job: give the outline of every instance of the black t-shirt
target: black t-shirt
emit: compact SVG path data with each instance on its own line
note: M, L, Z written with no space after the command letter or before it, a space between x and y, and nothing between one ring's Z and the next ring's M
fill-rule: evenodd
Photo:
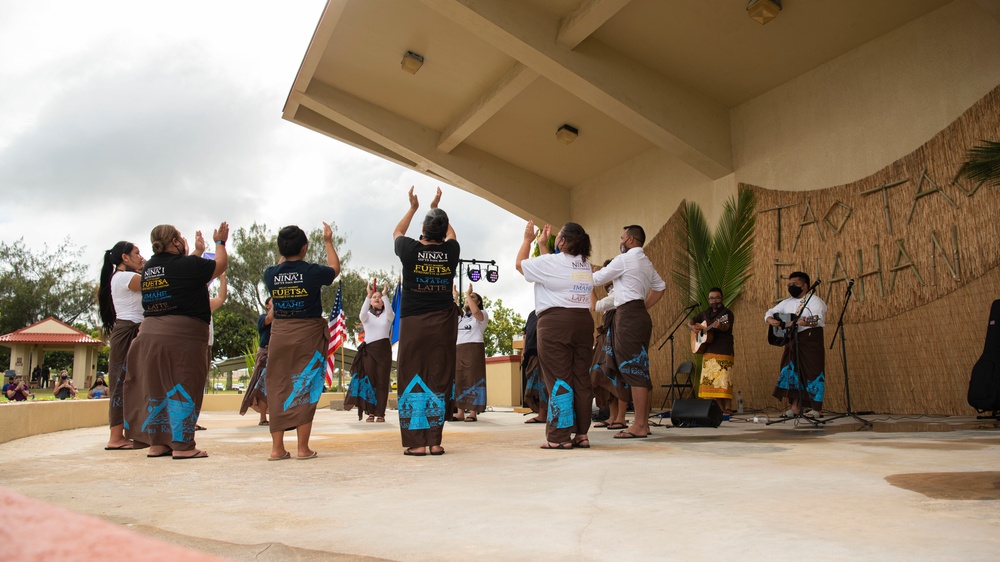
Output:
M322 317L321 287L332 284L338 273L334 268L325 265L313 264L300 260L286 262L270 267L265 271L263 280L272 299L274 319L293 319Z
M268 314L261 314L257 321L257 327L259 334L259 347L268 347L271 331L271 324L265 324L265 320Z
M155 254L147 261L142 273L141 293L145 317L176 315L192 316L209 324L211 317L208 288L207 284L211 281L216 265L214 260L209 260L198 256L163 253Z
M395 239L395 253L400 259L402 266L403 291L400 316L407 317L445 309L456 306L453 299L452 290L460 255L460 247L457 240L448 240L441 244L423 245L420 241L404 236L400 236Z
M724 355L734 355L734 340L732 332L732 328L735 322L735 316L730 310L723 306L717 310L709 308L699 314L693 318L693 323L707 322L708 326L724 315L728 316L728 324L732 327L727 331L723 331L716 329L709 331L712 335L713 339L705 348L705 353L710 353Z

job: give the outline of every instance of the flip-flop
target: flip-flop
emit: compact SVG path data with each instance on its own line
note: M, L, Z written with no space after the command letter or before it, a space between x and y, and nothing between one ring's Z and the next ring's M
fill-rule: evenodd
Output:
M594 424L594 427L599 428L606 428L611 424L605 421L601 421Z
M584 439L577 442L573 442L572 446L574 447L572 448L580 448L587 449L592 448L590 444L589 439Z
M277 461L286 460L290 458L291 457L290 452L286 451L284 455L279 457L268 457L267 461Z
M478 420L477 418L473 417L468 417L463 421L468 422L477 422Z
M614 435L614 439L630 439L647 438L649 435L640 435L636 434L626 431L622 431Z
M378 423L385 423L385 419L384 416L379 416L378 418L377 416L375 422Z
M542 424L546 423L545 421L537 419L538 418L530 418L523 423L527 424Z
M204 451L199 451L195 454L190 456L172 456L173 460L186 460L202 458L208 458L209 455Z
M546 443L540 447L541 449L558 450L570 450L574 447L572 443L560 443L554 446L553 447L550 443Z
M405 449L407 450L404 450L403 454L407 456L425 456L428 454L425 452L413 452L409 449Z
M134 450L135 448L129 443L130 444L125 444L120 446L114 447L106 447L103 449L109 451L116 450Z
M260 426L269 426L269 422L265 420L266 421L261 421L257 424Z
M205 430L208 429L200 425L196 424L195 427L195 431L201 430Z
M612 423L604 427L608 430L620 430L627 429L629 425L622 423L621 423L615 422L617 423Z
M156 454L146 454L147 458L158 458L163 457L172 456L172 450L168 450L164 452Z
M309 455L302 457L303 456L298 456L297 455L296 460L307 460L315 458L319 455L316 451L311 451L313 452Z
M432 450L430 451L430 455L435 456L440 456L445 454L445 450L442 448L441 450L436 452Z

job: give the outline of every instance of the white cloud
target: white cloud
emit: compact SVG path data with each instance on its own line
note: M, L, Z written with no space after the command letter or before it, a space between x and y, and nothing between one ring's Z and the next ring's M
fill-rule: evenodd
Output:
M87 247L84 255L96 277L103 250L122 238L134 241L149 255L148 233L155 224L172 223L190 237L197 228L209 233L223 219L235 227L264 222L273 230L290 223L310 229L332 219L347 238L354 268L400 269L392 250L391 232L407 207L406 191L414 184L425 209L439 182L280 119L282 106L325 2L318 0L283 3L256 1L147 3L130 1L71 2L0 0L0 52L20 54L0 58L0 169L0 240L11 242L22 237L30 248L58 245L68 235L75 244ZM531 288L512 267L524 222L494 205L451 186L443 185L442 208L448 211L463 248L463 257L497 260L501 275L498 284L479 283L476 289L526 315L533 303ZM418 234L419 216L408 232Z

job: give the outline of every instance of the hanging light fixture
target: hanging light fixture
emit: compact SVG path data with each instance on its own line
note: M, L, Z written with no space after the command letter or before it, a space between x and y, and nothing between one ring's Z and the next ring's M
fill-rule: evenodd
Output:
M479 282L482 278L482 273L479 265L477 263L474 269L470 267L467 270L467 274L469 279L473 282Z

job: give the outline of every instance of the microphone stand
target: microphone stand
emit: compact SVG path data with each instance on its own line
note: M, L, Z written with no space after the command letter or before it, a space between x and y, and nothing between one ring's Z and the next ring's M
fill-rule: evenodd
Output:
M851 279L846 290L845 299L837 325L837 329L831 340L830 349L832 350L838 334L840 335L840 339L845 388L846 406L846 412L824 420L824 424L845 417L851 417L869 427L873 425L870 421L863 419L852 410L846 349L846 341L843 321L848 305L853 294L853 289L854 280Z
M799 344L799 327L797 323L800 317L793 314L791 320L792 337L794 356L795 371L798 381L797 389L798 395L799 413L793 413L793 417L784 417L774 420L766 422L765 426L792 420L804 420L811 424L815 429L830 420L820 420L804 416L802 409L803 403L802 394L806 392L806 388L805 377L802 371L802 367ZM798 312L804 312L820 283L818 278L810 288Z
M674 334L690 315L693 310L700 306L700 302L696 302L683 310L678 322L672 329L667 337L657 348L658 352L669 340L670 344L671 368L671 384L674 384L675 368ZM661 405L661 410L669 398L672 406L675 388L671 386L670 390L664 401ZM649 418L658 417L662 420L671 410L664 410L659 413L650 415ZM659 426L663 424L650 422L651 425Z

